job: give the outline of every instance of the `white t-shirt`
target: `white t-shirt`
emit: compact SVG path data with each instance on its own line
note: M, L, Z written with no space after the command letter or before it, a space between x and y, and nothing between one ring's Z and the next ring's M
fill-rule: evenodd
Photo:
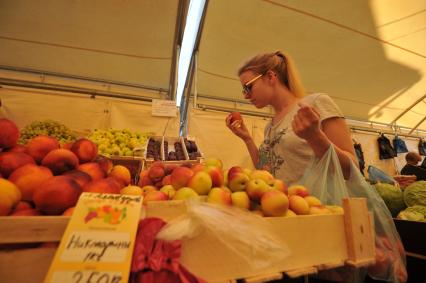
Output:
M264 140L259 149L259 163L257 166L258 169L266 169L277 178L282 180L287 184L291 185L300 179L313 156L314 152L304 139L299 138L293 131L291 125L294 116L300 107L296 104L279 122L274 125L270 122L266 125L264 133ZM316 94L306 95L300 101L314 108L319 113L321 122L327 119L335 117L344 117L341 111L332 99L327 94Z

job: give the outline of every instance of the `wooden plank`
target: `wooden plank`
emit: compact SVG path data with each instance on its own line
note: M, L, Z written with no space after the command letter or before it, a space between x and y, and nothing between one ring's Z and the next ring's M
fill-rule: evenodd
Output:
M244 282L249 283L261 283L270 281L274 280L278 280L283 278L283 274L281 273L274 273L270 274L260 275L244 279Z
M368 265L373 261L374 263L375 253L374 234L372 230L372 225L367 207L366 198L352 198L350 199L343 199L344 217L345 230L348 256L347 263L356 267Z
M317 268L313 267L305 267L307 268L303 268L292 270L290 270L285 272L289 277L294 278L299 277L303 275L315 274L318 272Z
M0 274L1 282L6 283L29 283L27 282L39 283L43 282L45 276L56 251L56 248L52 247L53 248L41 248L6 251L0 251Z
M317 269L319 270L323 270L332 269L343 266L344 264L345 266L345 262L343 261L337 261L339 262L327 263L321 264L316 266Z
M70 218L66 216L26 216L16 217L6 216L4 217L0 217L0 243L19 243L42 242L49 242L60 241Z

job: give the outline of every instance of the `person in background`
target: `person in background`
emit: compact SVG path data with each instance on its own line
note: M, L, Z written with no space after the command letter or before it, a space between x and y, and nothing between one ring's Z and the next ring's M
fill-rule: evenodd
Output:
M410 152L406 154L405 158L407 163L403 168L401 171L402 176L403 175L415 175L417 181L422 180L426 180L426 169L425 169L417 165L421 161L421 157L418 153L414 152Z
M284 180L288 184L292 184L300 179L313 156L321 158L332 144L338 156L344 176L348 180L350 173L350 162L357 163L350 133L343 115L339 108L327 94L315 94L305 95L302 85L298 77L295 67L288 55L278 51L277 52L261 54L252 58L239 69L238 74L242 85L244 98L248 100L257 108L272 107L275 113L272 119L264 129L264 140L258 149L242 119L234 120L231 114L226 118L226 125L232 132L244 141L256 168L268 170L277 178Z

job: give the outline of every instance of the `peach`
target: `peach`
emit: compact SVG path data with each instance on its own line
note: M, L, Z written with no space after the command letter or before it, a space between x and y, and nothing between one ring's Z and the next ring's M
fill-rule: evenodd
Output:
M148 169L148 175L151 180L155 183L156 183L162 180L162 179L165 175L164 167L158 166L153 166Z
M195 173L200 172L198 171L203 171L205 166L202 164L200 163L196 163L198 164L194 164L191 168L191 170Z
M37 209L46 214L51 215L61 215L64 211L70 207L75 206L82 191L81 187L75 180L70 177L66 176L54 176L45 182L35 190L33 197L34 202Z
M92 181L92 177L88 174L85 172L77 170L72 170L64 173L63 176L68 176L72 178L82 187L86 184Z
M238 166L234 166L232 167L227 171L227 175L226 175L228 179L228 182L230 178L233 174L238 173L245 173L242 171L244 171L242 167Z
M41 216L42 214L39 209L30 208L32 209L21 210L12 212L10 215L11 216Z
M289 195L288 200L289 198L289 208L298 215L304 215L309 214L309 205L307 201L302 197L298 195Z
M19 130L15 123L12 121L1 117L0 122L0 148L5 149L10 148L16 145L18 141L20 134Z
M163 186L167 185L171 185L171 175L166 175L162 180L162 182L161 180Z
M265 170L253 170L249 176L251 180L257 179L261 179L265 181L268 184L272 184L273 180L274 182L274 178L273 176L269 171Z
M3 152L5 153L0 153L0 173L3 177L4 178L8 178L11 173L18 168L26 164L35 164L35 162L33 158L29 155L25 153L19 152Z
M230 189L230 190L234 192L239 191L244 191L246 188L249 182L249 177L241 171L242 172L232 172L232 174L230 176L228 172L228 186ZM236 167L232 167L231 169L234 168Z
M48 153L53 150L56 149L60 148L60 145L56 138L48 136L41 135L31 139L27 144L27 153L34 158L35 161L39 164Z
M142 187L142 195L146 195L148 193L152 191L157 191L157 188L151 185L147 185L147 186Z
M113 164L112 160L104 156L97 156L97 158L95 160L96 164L97 162L101 168L105 173L105 174L109 174L109 173L112 169L113 168Z
M75 153L78 158L80 163L84 163L94 161L98 154L98 149L96 144L90 140L85 138L80 138L73 143L71 147L71 151Z
M77 157L74 153L69 150L65 149L56 149L49 152L42 160L41 165L48 167L52 171L54 175L59 175L67 171L75 169L78 166L79 162Z
M341 206L333 205L326 205L326 206L332 213L333 214L342 214L342 215L344 214L344 210Z
M123 183L123 184L127 186L128 185L131 183L131 174L128 168L122 165L114 165L110 173L109 172L108 177L112 177Z
M298 215L290 209L286 209L288 210L281 216L284 217L293 217Z
M145 194L145 195L143 199L143 204L145 204L150 201L164 201L169 199L168 195L161 191L157 191L157 190L155 191L151 191Z
M269 190L262 195L261 200L261 208L265 216L282 216L287 210L289 206L289 202L288 198L283 192L276 190Z
M122 184L114 178L110 177L103 179L94 180L84 185L83 190L84 192L103 193L119 194L121 189L122 189Z
M101 168L99 164L95 162L89 162L79 165L77 168L77 170L87 173L92 178L92 182L93 181L99 180L105 178L105 173Z
M240 112L233 111L235 112L232 112L229 114L230 118L230 122L231 124L236 121L241 121L242 119Z
M17 169L9 176L9 180L12 182L18 187L22 194L22 199L26 201L33 201L33 197L34 191L46 181L53 177L52 172L47 167L39 166L32 164L27 164Z
M176 189L179 189L186 186L188 182L194 174L194 173L190 168L184 167L179 167L175 169L174 169L171 175L171 182L172 186Z
M18 152L27 153L27 147L25 145L17 144L13 147L8 149L7 152Z
M72 207L71 207L65 210L62 214L64 216L72 216L73 213L75 209L75 206L74 206Z
M232 200L231 193L230 193L225 190L216 187L216 188L211 189L207 197L207 202L210 203L220 204L229 206L232 205Z
M33 207L32 203L25 201L21 201L17 203L12 212L12 214L16 212L21 211L27 210L34 209L34 205Z
M170 175L173 171L175 169L179 167L179 165L177 164L166 164L164 168L165 172L165 175Z
M309 214L313 215L317 215L332 214L332 212L326 207L322 205L311 205L309 209Z
M61 148L69 150L71 150L73 143L74 142L67 142L69 143L64 143L61 147Z
M0 195L2 195L10 199L13 207L14 206L16 205L20 202L22 195L18 187L12 182L6 179L0 178Z
M5 216L9 214L12 210L13 206L13 201L8 195L4 194L0 194L0 216Z

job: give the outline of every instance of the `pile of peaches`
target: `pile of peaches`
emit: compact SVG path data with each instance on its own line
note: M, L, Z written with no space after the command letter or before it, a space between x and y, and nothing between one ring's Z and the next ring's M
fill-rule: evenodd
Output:
M104 157L98 156L97 146L90 140L83 138L61 146L57 139L53 137L40 135L31 139L24 145L18 145L19 129L12 121L5 119L0 119L0 216L11 215L17 216L22 215L52 215L69 214L72 210L82 192L120 193L121 189L130 184L131 178L129 170L125 167L119 165L113 166L112 161Z
M211 203L237 207L257 213L263 216L289 216L313 214L324 214L343 213L343 209L338 206L323 206L318 198L310 196L306 187L298 185L288 187L283 181L274 178L267 170L252 170L238 166L232 167L228 170L224 170L220 159L210 158L201 163L184 163L179 165L156 161L147 169L141 171L139 178L138 186L129 186L123 189L120 193L144 196L144 203L151 201L182 200L193 198L204 200Z

